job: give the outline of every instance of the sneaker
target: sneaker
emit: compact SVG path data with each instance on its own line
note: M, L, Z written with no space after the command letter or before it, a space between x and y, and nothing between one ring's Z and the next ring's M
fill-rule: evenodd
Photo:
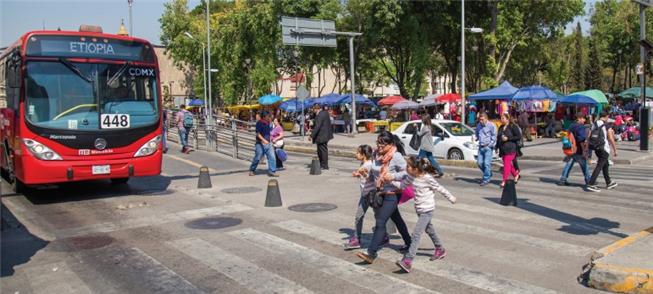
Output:
M401 260L396 262L396 264L406 272L409 273L411 272L412 264L412 260L407 258L402 258Z
M618 183L613 181L611 182L608 184L607 183L606 189L610 190L613 189L618 186Z
M557 185L560 186L567 186L570 184L565 180L561 180L557 182Z
M271 177L275 177L275 178L280 176L276 173L268 173L268 176Z
M249 174L249 176L254 176L257 174L253 171L250 171Z
M584 188L588 191L593 192L600 192L600 190L597 186L593 185L589 185Z
M615 163L611 160L608 160L608 162L609 166L613 166L614 164Z
M434 254L430 259L431 261L435 260L439 260L445 258L446 254L446 253L445 249L441 247L437 247L435 250Z
M489 181L482 181L480 184L480 186L485 186L489 184L491 182Z
M351 237L348 242L344 244L345 249L348 250L357 249L361 248L359 240L357 237Z
M361 258L361 259L369 264L372 264L376 258L375 256L368 255L367 253L359 252L357 252L356 255L357 257Z

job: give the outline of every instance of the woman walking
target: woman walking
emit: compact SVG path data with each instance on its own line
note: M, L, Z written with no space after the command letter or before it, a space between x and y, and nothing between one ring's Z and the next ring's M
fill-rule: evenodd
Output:
M518 141L520 140L520 130L518 126L512 122L508 113L501 114L501 122L502 124L497 133L497 149L503 161L503 176L501 184L501 187L504 187L506 182L508 179L511 173L517 183L520 177L520 176L513 164L513 162L517 154Z
M277 152L278 149L283 149L285 144L283 140L284 136L284 132L282 127L279 122L278 118L274 118L272 128L272 130L270 134L272 143L275 151L276 164L277 170L284 170L283 162Z
M382 206L374 210L376 223L371 243L368 248L367 253L359 252L356 255L368 263L373 263L377 256L378 247L383 243L383 240L386 235L386 224L388 219L392 219L401 235L405 245L401 250L406 250L410 247L411 239L406 225L398 209L398 200L400 195L399 184L385 179L389 177L405 171L407 164L403 156L405 154L401 142L398 137L387 131L382 131L377 138L377 150L374 155L373 164L371 168L371 175L376 182L376 186L379 194L383 196L383 202Z
M422 117L422 125L420 129L416 135L420 136L420 144L418 156L420 160L424 158L427 158L437 173L435 176L436 178L440 177L444 174L442 169L438 163L435 159L433 155L434 148L433 131L433 127L431 123L431 118L429 114L423 114Z

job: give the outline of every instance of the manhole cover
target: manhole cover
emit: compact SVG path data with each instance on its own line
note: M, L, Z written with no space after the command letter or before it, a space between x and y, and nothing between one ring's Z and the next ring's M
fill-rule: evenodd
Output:
M242 223L242 219L227 217L208 217L194 220L186 223L185 226L192 229L199 229L203 230L216 229L220 229L224 228L238 225Z
M257 187L245 186L247 187L239 187L223 189L222 188L221 192L229 194L244 194L258 192L262 191L263 190Z
M301 212L320 212L333 210L337 208L337 206L333 204L325 203L308 203L304 204L299 204L291 206L288 209L292 211Z
M51 243L51 250L65 252L73 252L83 250L95 249L107 246L116 240L112 237L100 235L102 236L86 236L74 237L56 240Z

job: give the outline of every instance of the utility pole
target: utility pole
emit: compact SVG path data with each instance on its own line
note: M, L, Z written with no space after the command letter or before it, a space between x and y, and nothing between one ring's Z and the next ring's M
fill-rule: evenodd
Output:
M649 115L650 109L646 105L646 85L647 69L648 67L646 63L647 49L644 45L648 43L646 40L646 34L645 9L652 4L650 0L648 1L637 1L640 5L640 62L642 66L642 72L640 82L641 97L640 116L640 151L649 151L649 137L650 119Z
M212 94L211 90L212 86L211 79L211 68L212 70L211 62L210 53L211 55L210 36L210 0L206 0L206 14L207 36L207 44L206 49L207 53L207 72L208 78L207 76L208 84L208 102L209 112L207 113L208 117L208 125L212 125L213 118L212 113Z
M130 32L130 36L134 37L133 33L133 29L132 12L132 8L133 0L127 0L129 7L129 20Z
M466 101L465 96L465 1L461 0L462 7L461 12L461 100L462 104L461 109L461 124L465 124Z

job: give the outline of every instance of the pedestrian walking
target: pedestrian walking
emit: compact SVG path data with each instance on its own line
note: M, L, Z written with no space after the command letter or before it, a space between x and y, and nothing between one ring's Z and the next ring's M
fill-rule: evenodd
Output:
M522 148L524 147L523 136L523 130L519 127L518 126L520 140L517 143L517 150L516 155L513 161L513 166L517 173L520 173L520 168L518 160L518 158L523 156ZM511 121L514 125L518 125L517 119L513 117L512 119L511 117Z
M342 118L344 122L344 131L347 135L348 134L353 132L352 124L351 115L349 108L345 106L342 114Z
M376 223L374 229L372 240L366 252L358 252L357 256L366 262L372 264L377 257L377 253L379 246L383 243L386 236L386 225L389 219L392 219L401 235L405 245L401 250L408 250L411 244L411 239L406 225L398 209L398 202L401 192L399 189L401 183L393 183L393 181L388 181L386 175L394 176L395 174L406 171L406 162L403 156L405 153L400 140L397 136L387 131L382 131L377 138L377 149L375 153L371 173L376 185L378 192L383 198L382 205L374 211Z
M182 146L181 152L187 154L193 151L188 142L188 136L193 126L194 122L193 114L187 110L185 104L180 104L180 110L177 112L175 122L176 126L177 126L180 139L180 143Z
M591 150L594 150L597 157L597 164L590 178L589 184L586 188L587 191L596 192L600 192L600 189L595 185L599 174L602 172L606 183L606 189L612 189L618 186L617 182L612 181L609 175L609 166L608 162L612 148L613 157L617 156L616 144L614 144L614 140L609 140L607 128L608 112L603 111L600 115L599 119L594 123L588 139L588 143Z
M563 137L562 141L563 143L563 152L567 155L565 159L566 163L563 169L558 185L567 185L569 184L567 180L574 163L578 163L583 174L585 187L589 185L590 175L588 161L588 155L589 151L587 142L588 130L585 125L586 119L585 115L581 112L576 112L576 121L569 126L567 136Z
M433 133L433 128L430 115L428 114L422 114L422 124L419 130L416 135L420 137L420 145L419 149L418 154L419 159L427 158L433 167L436 171L436 177L442 177L444 173L442 169L434 157L433 154L435 148L434 144ZM416 123L414 127L417 127Z
M431 222L435 206L435 192L439 193L452 203L456 203L456 197L438 183L434 177L436 171L427 159L413 156L408 158L406 172L396 173L392 180L402 181L401 188L403 189L412 185L414 192L414 203L418 219L411 237L411 244L408 251L400 261L396 264L409 274L412 268L412 261L416 254L420 243L421 234L426 231L435 246L435 250L431 260L437 260L442 259L446 256L446 252L436 233L435 229Z
M313 110L316 116L315 119L315 124L312 131L311 135L311 139L313 143L317 145L317 153L320 163L320 165L323 170L329 170L328 157L328 143L333 137L331 122L330 116L327 111L323 110L317 104L313 106Z
M167 145L167 141L168 121L168 112L165 108L163 111L163 124L162 143L162 147L163 153L167 153L168 149Z
M355 234L351 236L348 242L344 246L346 250L361 248L360 243L362 232L364 216L369 207L365 196L372 191L376 189L375 179L369 175L373 164L372 160L373 156L373 150L371 146L367 145L361 145L357 148L356 157L361 163L360 167L352 173L352 176L360 179L360 198L358 203L358 207L356 212L354 225L355 229Z
M479 122L476 128L476 137L479 143L479 147L477 159L477 165L483 173L483 175L479 185L484 186L489 183L492 176L492 171L491 166L494 150L496 144L497 134L496 126L492 122L488 121L488 115L484 112L479 113Z
M283 151L285 145L284 140L284 132L283 128L278 119L279 118L274 118L272 124L272 129L270 135L272 143L274 148L274 152L276 160L276 170L278 171L284 169L283 162L281 158L278 154Z
M503 188L511 173L516 183L519 181L520 176L512 164L517 154L517 146L521 133L518 126L511 122L509 113L505 113L501 115L501 122L502 124L498 131L497 144L497 150L503 161L503 174L502 181L500 186Z
M523 130L523 134L525 135L528 142L532 142L532 137L530 126L529 116L528 112L524 111L522 111L518 117L519 127Z
M271 114L265 109L260 115L261 119L256 124L256 135L255 154L250 167L249 175L254 177L258 165L261 159L264 155L267 157L268 173L269 177L278 177L276 170L276 157L274 153L274 148L271 141Z

